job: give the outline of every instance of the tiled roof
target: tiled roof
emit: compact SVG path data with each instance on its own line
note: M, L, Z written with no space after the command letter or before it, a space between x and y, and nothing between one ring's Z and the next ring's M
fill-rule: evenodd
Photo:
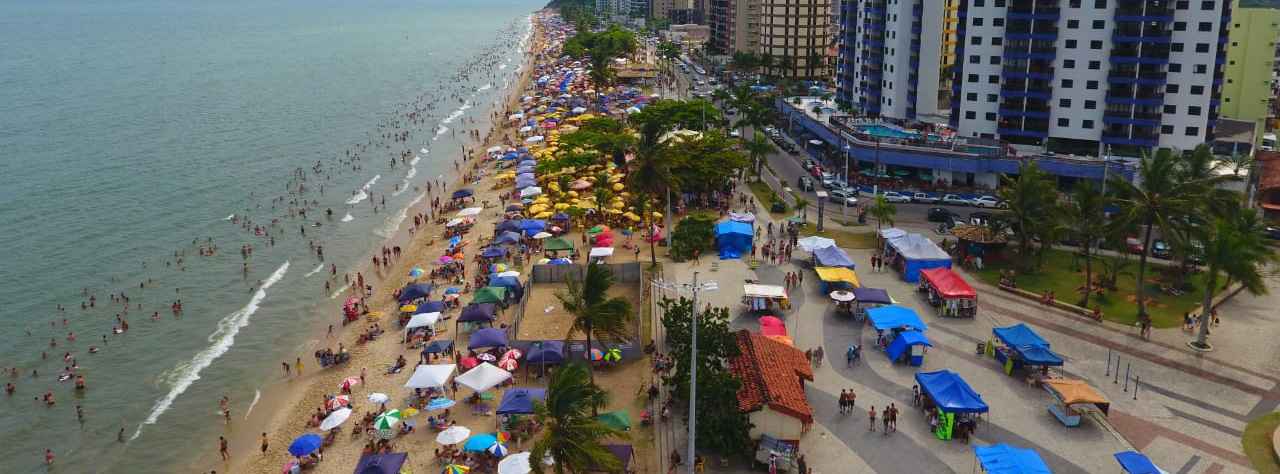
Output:
M745 412L756 411L764 406L800 419L806 423L812 423L812 411L805 394L802 379L813 381L813 372L803 352L791 346L745 330L737 332L737 341L741 355L730 362L730 370L742 380L742 386L738 393L738 408Z

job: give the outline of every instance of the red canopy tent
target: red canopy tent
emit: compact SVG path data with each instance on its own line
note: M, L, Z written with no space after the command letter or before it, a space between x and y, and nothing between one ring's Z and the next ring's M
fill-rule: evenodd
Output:
M922 291L927 290L930 296L930 303L939 307L943 316L950 316L971 317L976 315L976 291L959 275L950 269L946 268L934 268L920 271Z
M761 334L765 336L787 336L787 331L785 325L779 318L772 316L764 316L759 319L760 329Z

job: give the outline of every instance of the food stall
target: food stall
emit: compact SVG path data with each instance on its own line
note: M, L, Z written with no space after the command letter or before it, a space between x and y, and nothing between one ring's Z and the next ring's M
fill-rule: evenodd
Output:
M1005 327L993 328L994 341L988 341L984 348L987 355L992 356L1003 365L1005 374L1012 375L1015 370L1036 367L1042 369L1037 373L1030 373L1031 377L1042 379L1048 378L1048 368L1054 366L1062 366L1064 361L1060 356L1050 350L1048 342L1042 338L1033 330L1023 323Z
M821 283L820 290L824 293L829 293L838 290L851 290L860 286L858 278L854 271L844 267L829 267L819 266L814 269Z
M855 267L854 263L847 253L841 248L834 246L825 247L816 249L812 252L814 266L822 267L844 267L851 270Z
M890 305L867 310L868 319L873 327L877 332L877 340L876 344L879 349L887 351L890 345L904 333L909 331L920 332L927 331L927 327L913 309L896 305ZM919 346L919 344L908 344L904 347Z
M882 306L896 303L885 289L859 287L852 290L854 297L854 316L860 319L866 316L865 312L869 309Z
M1078 379L1055 378L1043 381L1043 387L1055 398L1055 403L1050 405L1048 409L1060 422L1069 427L1079 426L1083 411L1087 411L1091 405L1105 415L1109 412L1109 400L1086 382Z
M925 293L929 304L938 308L939 316L950 317L976 317L976 292L964 279L949 268L934 268L920 271L920 280L918 291Z
M884 238L884 245L881 253L891 267L901 272L903 281L914 283L919 280L921 270L933 268L950 268L952 264L951 256L926 236L914 233L906 233L897 229L887 229L881 233ZM890 230L896 230L899 232L886 232Z
M744 285L744 293L742 299L743 304L746 305L749 311L787 310L791 307L786 289L783 286L748 283Z
M970 434L976 430L980 415L989 411L989 407L983 400L980 394L975 391L956 373L946 369L933 372L916 372L915 378L921 389L923 409L928 416L931 429L939 440L948 440L958 437L967 440Z
M899 331L897 335L889 344L885 351L890 360L894 362L903 361L912 366L917 367L922 366L925 352L924 347L933 347L924 333L916 330Z
M1040 456L1033 449L1020 448L1003 444L985 446L974 446L974 452L983 473L994 474L1051 474L1051 471Z

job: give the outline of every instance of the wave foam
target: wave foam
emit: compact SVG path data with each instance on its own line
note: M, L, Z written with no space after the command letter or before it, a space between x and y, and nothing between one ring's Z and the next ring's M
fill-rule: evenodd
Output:
M230 349L234 344L235 337L241 329L247 326L267 295L266 290L282 279L291 264L287 261L272 273L256 291L244 307L228 315L218 322L216 331L207 338L211 345L198 353L188 362L180 364L169 371L171 384L170 391L155 403L152 410L144 422L140 424L130 439L130 441L139 437L145 425L155 424L160 416L168 410L177 397L184 393L193 383L200 379L200 373Z
M368 190L381 178L380 174L375 176L360 188L359 191L346 201L346 203L352 205L357 204L369 198Z
M355 219L350 213L346 213L340 220L342 222L349 222Z
M319 264L316 268L304 275L304 278L306 278L318 273L324 269L325 265L322 263L323 264Z
M492 89L493 86L492 83L487 83L477 89L476 88L476 92L481 92Z
M384 238L390 238L395 232L399 230L400 225L406 220L409 209L417 205L425 198L426 194L424 193L419 195L404 207L393 217L388 217L384 222L384 227L374 231L374 234Z

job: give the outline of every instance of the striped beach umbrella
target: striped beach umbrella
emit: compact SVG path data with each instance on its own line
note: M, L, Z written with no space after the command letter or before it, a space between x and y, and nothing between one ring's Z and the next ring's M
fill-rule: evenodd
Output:
M589 352L583 355L584 357L593 362L599 361L603 360L603 352L595 348L591 348Z
M456 404L455 401L450 399L440 397L442 398L434 398L430 400L426 407L427 411L432 411L450 408Z
M516 359L510 358L504 358L497 363L498 367L509 372L514 372L518 367L518 363Z
M503 443L499 442L489 447L487 450L489 453L497 457L501 458L507 455L509 450Z
M397 409L392 409L382 414L375 418L373 427L378 430L394 428L402 419L402 413Z
M349 406L350 402L350 397L346 395L340 395L330 399L326 401L325 405L327 409L332 410L336 410L340 408L345 406Z
M443 469L443 474L467 474L471 468L467 466L458 464L449 464Z

